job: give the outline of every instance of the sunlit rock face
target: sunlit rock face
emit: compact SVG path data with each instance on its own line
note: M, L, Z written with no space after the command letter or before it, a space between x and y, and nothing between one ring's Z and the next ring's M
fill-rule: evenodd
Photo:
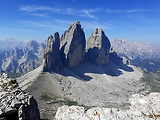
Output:
M85 36L84 32L79 21L74 22L71 26L70 26L68 30L65 31L61 38L60 45L60 46L62 57L63 64L67 67L71 67L75 66L79 64L84 60L85 48L86 43Z
M107 37L101 28L99 28L95 29L95 30L88 39L86 45L86 59L85 57L86 61L87 61L93 64L100 65L106 64L109 60L109 55L110 45L111 47L109 39Z

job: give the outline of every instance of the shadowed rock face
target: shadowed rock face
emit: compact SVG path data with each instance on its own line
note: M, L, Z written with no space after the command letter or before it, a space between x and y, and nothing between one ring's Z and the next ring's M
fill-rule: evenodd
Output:
M101 28L99 28L95 29L95 30L88 39L86 44L85 35L85 33L84 33L82 28L81 27L80 22L76 21L70 26L68 30L66 30L60 40L58 32L53 35L55 36L50 36L48 39L45 51L44 60L44 71L54 71L61 70L63 67L70 68L74 67L78 65L83 62L87 62L96 65L103 65L109 62L109 60L118 65L119 62L122 62L122 59L118 57L116 53L115 54L110 53L109 54L111 45L109 40ZM109 57L111 54L111 58L109 59ZM85 50L86 48L86 52Z
M62 57L63 64L67 67L71 67L75 66L79 64L83 61L85 52L85 44L86 44L84 31L83 30L81 27L80 22L77 21L75 22L70 26L68 30L67 29L63 35L62 35L61 39L60 46Z
M56 71L54 70L59 70L63 68L63 65L61 60L61 56L59 48L60 46L60 42L59 33L57 32L53 35L55 36L49 36L47 41L47 45L45 50L44 61L44 71L51 70Z
M106 64L109 60L109 55L110 45L111 47L109 39L107 37L101 28L98 28L96 29L95 30L88 39L87 41L86 48L86 61L87 61L93 64L99 65Z

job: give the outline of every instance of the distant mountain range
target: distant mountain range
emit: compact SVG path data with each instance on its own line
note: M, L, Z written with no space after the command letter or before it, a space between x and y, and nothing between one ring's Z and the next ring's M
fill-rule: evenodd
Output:
M28 120L39 120L39 112L42 119L53 119L55 114L57 120L61 116L63 111L60 107L65 104L69 106L74 105L84 106L81 110L86 110L95 106L97 111L92 112L95 118L100 118L99 110L102 110L105 106L114 120L118 114L123 117L118 117L124 119L124 115L128 119L136 118L140 119L150 115L152 112L156 117L158 109L154 107L160 104L154 99L159 97L158 94L153 93L151 97L155 105L151 112L142 107L148 105L146 101L150 101L151 99L142 98L142 94L147 94L152 91L152 86L146 82L144 78L145 72L138 68L130 64L130 59L133 63L138 57L140 60L152 58L155 53L155 57L159 56L156 51L148 53L147 50L151 51L152 49L148 47L145 52L146 46L124 42L121 40L116 41L111 45L115 48L111 47L110 41L101 28L96 28L87 40L85 34L79 21L75 21L61 36L57 32L49 36L47 40L46 45L38 43L35 41L30 41L25 47L21 48L16 47L12 50L0 52L0 65L2 69L8 72L12 72L27 73L11 81L5 73L1 72L0 78L6 78L1 80L1 100L2 105L0 105L0 118L14 118L11 116L22 119L24 118ZM15 83L14 87L23 90L28 93L33 95L37 102L31 103L25 100L33 101L33 99L28 99L29 97L25 95L20 91L15 92L15 89L11 89ZM130 103L136 104L137 109L133 109L130 107ZM158 88L158 81L151 85L157 84L153 87ZM56 109L61 109L61 113L56 113ZM124 114L129 107L132 110ZM9 97L7 92L14 92ZM120 110L126 110L122 115ZM72 113L78 110L71 110ZM16 93L16 97L11 97ZM151 109L152 104L148 104ZM129 99L133 96L136 96L132 99ZM22 98L19 103L19 97ZM12 98L16 98L12 102ZM39 109L37 111L37 104ZM25 102L25 105L21 104ZM36 113L36 117L33 113ZM142 103L142 105L138 103Z
M43 59L41 59L43 55L44 47L45 46L42 42L41 44L36 42L37 41L31 41L27 43L23 42L20 42L13 39L9 40L3 41L3 45L0 46L6 46L1 48L0 57L0 69L6 71L8 73L12 73L10 72L17 73L25 73L36 68L41 64L42 60ZM7 46L9 46L8 48L7 50ZM7 43L8 41L8 45Z
M133 65L140 67L147 70L148 71L154 72L160 70L160 46L159 44L149 43L143 43L127 41L119 39L116 39L111 41L112 48L118 53L118 55L122 57L122 56L125 57L130 60Z
M39 43L35 41L25 42L18 41L12 38L1 41L0 42L0 70L4 70L8 73L12 72L21 73L25 73L36 68L41 65L42 60L45 46L45 43ZM124 57L131 61L131 64L142 68L148 71L154 72L160 70L160 52L159 50L160 46L159 44L147 43L141 43L123 40L121 39L116 39L111 41L111 46L114 51L121 57Z
M60 36L58 32L53 34L48 37L44 53L42 65L36 69L16 79L20 88L31 93L37 101L40 111L42 118L52 119L54 112L59 107L65 104L72 105L76 103L76 104L86 106L89 108L94 106L103 107L119 108L124 109L128 108L129 106L128 100L131 95L140 92L144 94L149 91L149 87L145 85L145 83L140 80L143 76L143 71L135 66L129 64L130 62L124 58L120 58L114 50L111 50L111 46L110 41L101 28L96 28L87 40L85 37L85 34L81 25L79 21L76 21ZM52 111L50 113L47 111ZM68 100L70 101L68 104Z
M19 41L13 38L7 38L9 39L1 40L0 43L1 48L0 46L0 52L5 51L13 50L13 49L17 48L21 49L25 47L27 44L27 42L25 41Z

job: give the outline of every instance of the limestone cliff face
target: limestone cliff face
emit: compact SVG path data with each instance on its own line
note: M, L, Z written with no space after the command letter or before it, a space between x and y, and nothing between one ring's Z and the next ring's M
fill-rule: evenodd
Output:
M101 28L98 28L96 29L95 30L88 39L87 41L86 48L86 61L87 61L93 64L100 65L106 64L109 60L109 55L110 45L111 47L109 39L107 37Z
M61 51L63 64L67 67L71 67L75 66L79 64L83 61L85 52L85 47L86 43L85 36L83 29L81 27L80 22L77 21L75 22L70 26L68 30L67 29L63 35L62 35L60 43L60 47Z
M63 67L70 68L80 64L80 63L85 62L90 63L96 65L103 65L109 62L109 60L112 61L117 64L119 64L116 62L119 62L119 58L122 61L117 55L115 58L115 55L110 53L109 54L111 45L109 40L107 36L105 35L104 31L100 28L95 29L95 30L88 39L86 43L85 36L85 34L81 26L80 22L76 21L70 26L68 30L66 30L62 36L60 38L58 33L55 33L54 36L50 36L47 41L44 58L44 71L47 70L51 71L54 70L61 70ZM109 59L109 57L111 54L111 58Z
M60 43L60 39L59 34L60 33L56 32L53 37L52 35L48 37L47 43L45 51L44 60L44 71L51 70L56 71L54 70L59 70L63 68L63 63L62 65L60 50L59 51Z

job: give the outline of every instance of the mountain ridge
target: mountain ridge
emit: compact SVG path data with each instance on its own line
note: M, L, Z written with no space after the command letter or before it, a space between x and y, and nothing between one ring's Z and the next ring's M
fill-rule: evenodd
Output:
M141 43L129 41L123 40L121 39L111 40L112 47L117 53L119 57L125 57L130 60L132 64L136 66L151 72L155 72L160 70L160 64L159 59L160 61L160 53L159 49L160 45L159 44L149 43Z
M43 56L43 52L44 44L39 44L35 41L29 41L31 42L27 43L26 47L22 48L16 48L12 50L8 51L4 51L0 52L0 69L3 70L7 73L12 73L10 72L17 73L25 73L36 68L41 65L41 61L42 61L41 57Z
M66 34L61 39L65 39L63 44L64 48L59 46L59 42L61 42L57 33L51 36L49 36L47 41L42 65L36 69L17 79L18 82L21 89L31 93L34 96L38 103L42 117L47 114L50 119L53 118L53 114L50 114L56 112L57 108L65 104L69 101L82 105L89 107L95 106L112 107L117 107L120 109L127 109L129 106L128 99L132 94L137 93L147 93L150 88L143 82L139 80L143 77L143 71L140 69L128 64L124 64L122 59L113 51L112 59L108 57L112 54L110 54L110 43L105 47L103 40L109 43L110 42L107 36L101 38L102 34L97 34L92 37L93 33L91 36L95 41L90 48L89 48L91 52L86 51L84 46L79 41L83 41L84 35L81 40L81 38L77 39L77 35L78 36L84 33L80 32L83 28L76 28L78 23L77 22L72 24L67 31L63 33ZM94 59L88 59L86 53ZM59 56L60 59L55 58L54 56ZM98 44L102 44L99 48ZM45 111L53 111L50 113ZM62 62L64 64L58 64ZM74 62L71 65L70 62ZM99 31L98 29L94 31ZM113 61L115 59L118 61ZM92 60L96 62L92 62ZM98 58L105 58L101 59Z

